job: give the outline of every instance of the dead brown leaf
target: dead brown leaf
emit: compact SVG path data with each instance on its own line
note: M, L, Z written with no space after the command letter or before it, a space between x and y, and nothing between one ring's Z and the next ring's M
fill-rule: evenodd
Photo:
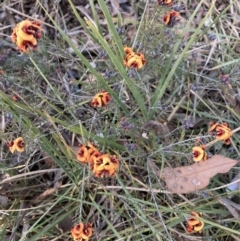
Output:
M54 193L56 190L55 188L50 188L48 189L35 198L32 202L34 204L38 203L44 199L46 199L46 197L47 197Z
M60 168L59 170L55 172L54 185L54 187L53 188L49 188L43 192L35 198L32 201L33 204L36 204L40 202L48 197L58 190L60 188L62 184L62 176L63 172Z
M209 184L210 178L214 176L219 173L225 173L229 171L232 167L238 163L238 161L220 155L216 155L204 162L195 163L192 165L174 168L170 168L168 167L164 168L160 174L160 178L164 180L168 189L173 193L180 194L184 194L192 192L203 189Z

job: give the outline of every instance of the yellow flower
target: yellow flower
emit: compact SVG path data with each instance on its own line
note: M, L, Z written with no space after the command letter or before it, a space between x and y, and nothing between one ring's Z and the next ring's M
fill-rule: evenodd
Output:
M27 53L29 49L36 49L37 47L37 39L41 37L42 33L41 32L42 30L40 22L35 21L31 21L27 19L23 21L17 24L17 25L13 30L13 32L11 36L12 41L17 45L17 47L19 50Z
M123 64L128 67L133 68L139 69L143 67L146 63L146 61L144 55L141 53L136 53L131 49L133 48L127 47L125 45L124 49L125 53L125 57L123 61Z
M93 164L91 168L95 177L103 177L114 176L116 172L117 168L118 170L119 161L116 156L112 156L108 154L105 154L98 157L93 157Z
M140 59L142 58L140 58L135 55L134 56L130 58L127 62L126 66L131 67L129 68L134 68L138 69L142 68L143 64L142 60Z
M24 146L24 141L22 137L18 137L17 140L16 138L14 142L16 146L16 150L19 152L23 152L24 150L25 144Z
M205 149L204 146L195 146L197 147L193 147L192 150L193 160L196 162L200 162L198 161L205 160L203 161L207 160L208 157L206 151L205 153Z
M224 141L228 146L231 142L230 138L231 138L233 134L231 129L229 127L227 123L222 123L224 124L218 123L210 122L210 126L209 130L210 134L215 134L217 140Z
M97 157L103 154L90 142L89 141L86 145L82 145L79 150L77 156L77 160L83 163L93 163L93 156Z
M11 153L14 153L16 149L16 147L14 143L14 141L10 141L8 144L9 149Z
M91 236L92 236L93 230L92 225L89 223L85 225L82 223L77 224L79 225L74 226L71 230L71 235L74 241L88 241Z
M172 0L158 0L158 5L162 5L170 7L172 6Z
M197 233L197 232L201 233L204 226L204 222L201 221L196 219L193 217L192 217L188 219L187 224L187 232L192 233ZM199 214L193 211L191 211L191 215L196 217L200 217L202 215L200 214Z
M143 65L147 64L146 63L146 60L143 54L139 52L140 53L136 53L136 57L137 55L141 60Z
M134 54L133 50L132 49L132 48L125 46L124 47L124 51L126 55L130 54Z
M23 152L25 148L24 141L22 137L20 137L16 138L14 141L10 141L8 144L9 149L11 153L12 153L16 152L14 151Z
M107 106L108 104L112 99L108 92L107 92L103 90L103 91L99 93L94 96L92 101L91 104L94 107L98 107Z

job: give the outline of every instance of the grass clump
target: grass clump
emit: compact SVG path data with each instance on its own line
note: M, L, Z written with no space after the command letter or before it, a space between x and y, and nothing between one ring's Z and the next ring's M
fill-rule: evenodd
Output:
M229 132L239 127L238 74L238 44L237 24L233 18L233 14L239 15L238 2L222 3L201 1L197 4L169 1L123 3L118 5L99 0L80 3L72 0L59 1L55 4L38 1L22 1L23 5L6 0L5 11L12 18L4 19L2 24L9 27L0 33L5 39L0 49L1 77L0 93L1 119L1 174L0 178L1 240L69 240L84 236L86 240L238 240L240 236L239 227L239 187L229 192L225 188L240 171L237 165L228 172L214 176L206 189L184 194L171 193L157 174L166 168L187 167L193 163L192 149L200 138L203 146L212 139L207 130L210 121L229 123ZM216 154L234 159L239 159L239 141L237 131L231 136L231 146L219 141L207 149L210 157ZM38 27L26 27L24 31L36 38L37 42L22 42L14 37L14 43L8 38L17 24L27 18L40 24L42 29L40 37Z

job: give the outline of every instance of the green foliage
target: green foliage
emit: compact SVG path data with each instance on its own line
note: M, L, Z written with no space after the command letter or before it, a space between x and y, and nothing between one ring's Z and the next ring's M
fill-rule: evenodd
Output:
M173 167L192 164L191 149L200 134L205 142L211 139L207 132L209 121L215 120L228 122L233 129L239 126L238 100L228 96L238 96L238 44L237 27L228 14L238 5L237 1L232 1L220 12L216 1L210 4L202 0L196 6L191 3L179 22L172 28L168 28L161 19L170 9L165 6L158 6L154 3L140 1L130 6L139 14L134 20L119 13L113 17L105 0L89 1L88 12L72 0L64 1L64 6L58 3L59 10L53 14L46 3L38 0L35 7L36 14L44 17L47 34L38 41L38 51L20 55L13 50L2 62L2 70L0 92L0 106L2 111L1 126L1 168L0 185L1 195L8 197L7 207L2 208L0 224L0 239L13 237L17 240L71 240L69 231L72 226L80 222L92 223L94 228L93 240L178 240L180 234L190 241L194 238L205 239L210 237L215 240L231 240L240 235L238 218L232 216L228 202L224 207L218 197L229 198L224 188L239 171L239 167L235 167L227 174L214 177L206 191L177 196L170 194L149 163L151 160L160 172L165 166ZM87 166L77 162L75 148L88 141L94 142L101 152L117 156L119 160L119 170L116 176L111 178L95 178ZM134 51L143 53L148 64L138 70L123 66L124 46L132 47ZM194 235L186 233L186 222L192 210L203 213L202 219L205 223L203 233ZM218 154L235 159L239 158L239 137L236 133L233 139L233 148L222 145L216 145L209 150L211 155ZM94 95L104 89L113 99L107 107L93 108L90 103ZM25 142L25 152L11 154L8 149L8 142L21 135ZM220 74L230 74L232 88L228 95L224 94L220 90L228 87L218 79ZM54 188L59 185L51 195L47 195L38 203L33 202L46 191ZM61 229L58 225L65 220L71 220L71 227ZM209 40L209 34L215 34L216 40ZM12 98L15 93L20 98L16 101ZM62 176L57 176L58 170L62 170ZM0 60L6 49L3 47ZM76 30L77 34L72 34L71 29ZM54 37L49 36L52 30ZM11 4L10 0L4 4Z

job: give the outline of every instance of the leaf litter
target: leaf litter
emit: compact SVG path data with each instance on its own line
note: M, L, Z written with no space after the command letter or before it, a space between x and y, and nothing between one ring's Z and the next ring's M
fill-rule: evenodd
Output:
M185 194L197 191L202 189L206 187L209 183L212 177L219 173L226 173L234 166L240 162L220 155L215 155L206 161L195 163L191 165L173 168L167 167L160 171L155 172L159 177L165 181L167 187L171 193L178 194Z

